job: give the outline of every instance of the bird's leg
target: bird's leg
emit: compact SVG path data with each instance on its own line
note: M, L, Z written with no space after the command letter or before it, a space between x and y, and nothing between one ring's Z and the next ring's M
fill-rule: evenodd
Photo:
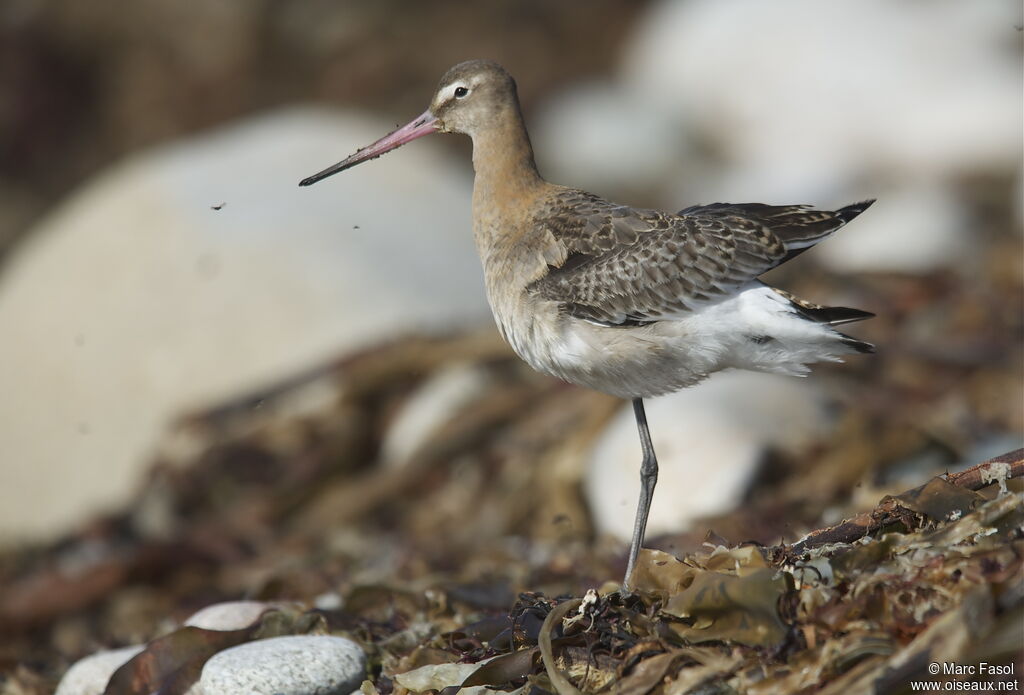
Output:
M637 557L644 540L645 530L658 474L658 464L649 431L642 398L637 398L632 401L641 443L643 458L640 471L641 487L626 573L622 586L623 593L627 595L631 593L631 576L635 568Z

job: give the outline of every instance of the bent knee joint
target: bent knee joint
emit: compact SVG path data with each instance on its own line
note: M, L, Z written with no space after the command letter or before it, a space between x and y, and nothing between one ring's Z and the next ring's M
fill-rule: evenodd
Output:
M657 480L658 468L657 460L653 457L645 457L642 462L640 470L641 478L648 480Z

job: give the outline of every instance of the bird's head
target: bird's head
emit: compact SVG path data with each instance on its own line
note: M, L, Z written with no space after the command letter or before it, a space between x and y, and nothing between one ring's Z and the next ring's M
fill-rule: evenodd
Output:
M437 130L444 132L461 133L471 135L485 129L499 120L503 113L517 104L516 85L511 76L497 63L487 60L472 60L454 66L442 78L431 102L429 112L435 117Z
M363 162L377 157L417 138L437 132L475 134L500 121L502 114L518 108L515 81L499 64L488 60L470 60L454 66L443 76L427 110L414 120L340 162L300 182L299 186L307 186Z

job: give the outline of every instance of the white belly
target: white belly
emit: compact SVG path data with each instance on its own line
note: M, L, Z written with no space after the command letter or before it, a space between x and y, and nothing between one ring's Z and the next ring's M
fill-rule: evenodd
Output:
M623 398L654 397L692 385L723 368L739 368L796 375L807 374L806 363L838 359L838 355L850 352L831 328L801 318L771 289L756 282L737 295L676 320L666 320L642 326L610 327L593 324L560 313L555 302L542 302L522 294L507 303L491 301L499 331L517 354L535 369L573 383ZM770 340L759 342L766 335Z
M624 398L648 397L671 392L695 383L705 377L711 364L697 354L682 356L684 342L676 335L665 335L663 323L640 327L613 328L592 324L560 313L556 303L531 300L514 307L492 306L500 332L516 353L535 369L573 383Z

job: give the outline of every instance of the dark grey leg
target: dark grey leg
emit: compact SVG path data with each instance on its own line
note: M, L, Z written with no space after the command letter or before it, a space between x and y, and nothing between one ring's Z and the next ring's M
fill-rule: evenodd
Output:
M639 432L643 456L640 472L641 482L641 489L625 577L622 586L623 594L631 594L631 578L640 548L643 543L649 512L658 475L658 465L649 431L644 406L641 398L633 399L634 412Z

